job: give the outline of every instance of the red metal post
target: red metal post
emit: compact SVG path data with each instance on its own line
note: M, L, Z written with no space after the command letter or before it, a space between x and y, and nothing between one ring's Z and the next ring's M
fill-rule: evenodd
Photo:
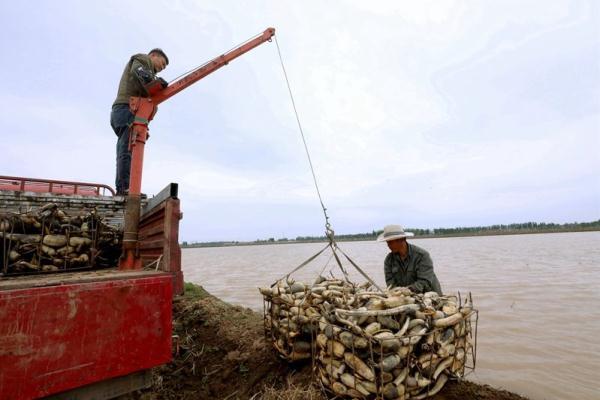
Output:
M123 253L119 262L119 269L125 270L142 269L142 262L139 256L138 241L138 231L140 215L141 200L140 196L141 192L142 175L144 151L144 147L148 137L148 124L152 119L157 110L151 98L132 97L130 100L130 108L135 117L130 134L129 142L129 146L131 153L131 164L129 192L126 205L124 223L123 246Z

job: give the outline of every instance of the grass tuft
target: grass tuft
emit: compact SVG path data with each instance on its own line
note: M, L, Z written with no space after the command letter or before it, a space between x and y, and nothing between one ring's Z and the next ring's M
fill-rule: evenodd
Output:
M185 282L184 285L184 295L186 298L195 299L202 299L210 295L205 291L202 286L189 282Z

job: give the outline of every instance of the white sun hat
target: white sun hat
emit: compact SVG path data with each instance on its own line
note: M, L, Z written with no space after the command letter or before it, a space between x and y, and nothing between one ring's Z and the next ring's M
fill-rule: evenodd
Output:
M400 225L388 225L384 227L383 233L378 236L377 240L378 242L387 241L408 237L414 236L413 232L405 232L403 227Z

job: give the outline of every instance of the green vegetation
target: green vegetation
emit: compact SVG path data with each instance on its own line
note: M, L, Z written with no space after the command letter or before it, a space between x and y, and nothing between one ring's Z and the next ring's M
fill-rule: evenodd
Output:
M592 231L600 231L600 220L589 222L577 222L561 224L551 223L539 223L535 222L515 223L506 225L502 224L487 226L466 227L444 228L424 229L418 228L407 228L406 230L414 233L416 237L432 238L437 237L470 236L498 235L544 233ZM325 236L299 236L294 239L282 238L257 239L251 242L227 241L192 243L184 242L181 247L212 247L245 245L268 244L295 243L320 242L328 240ZM379 230L374 230L366 233L348 234L336 235L336 240L341 241L350 241L373 240L383 231Z
M190 282L185 282L184 285L184 295L186 298L195 299L201 299L206 297L210 294L203 289L203 287Z

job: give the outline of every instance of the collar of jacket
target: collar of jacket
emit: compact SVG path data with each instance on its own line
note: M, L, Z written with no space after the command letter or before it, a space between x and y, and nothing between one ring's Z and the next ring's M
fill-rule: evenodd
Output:
M414 250L413 252L412 245L409 243L407 243L408 248L407 255L405 259L402 259L400 253L394 252L392 252L392 256L394 256L398 257L399 260L403 262L406 260L410 259L412 257Z

